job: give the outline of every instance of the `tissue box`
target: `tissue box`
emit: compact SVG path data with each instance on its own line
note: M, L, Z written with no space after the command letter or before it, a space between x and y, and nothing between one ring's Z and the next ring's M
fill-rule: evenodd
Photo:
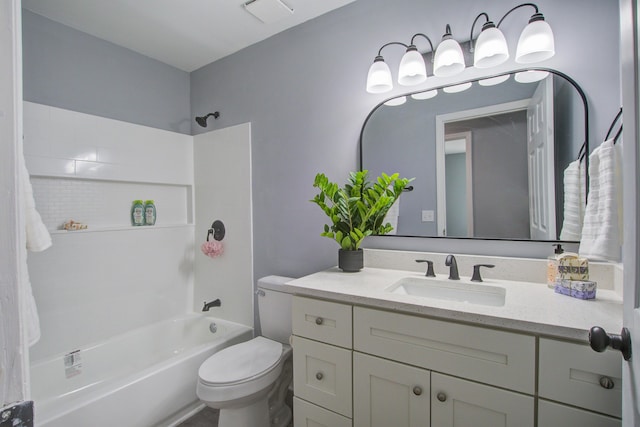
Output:
M595 299L596 295L597 283L592 281L559 280L555 282L555 292L560 294L569 296L580 299Z
M588 280L589 276L588 259L580 257L578 255L569 253L561 256L558 260L558 274L557 279L561 280L582 281Z

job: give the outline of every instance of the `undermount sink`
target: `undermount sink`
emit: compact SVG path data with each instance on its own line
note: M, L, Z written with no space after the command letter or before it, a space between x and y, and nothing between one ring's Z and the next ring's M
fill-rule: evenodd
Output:
M484 284L467 283L459 281L412 277L407 277L399 280L385 290L393 294L406 295L442 300L461 302L472 304L492 306L504 306L505 300L506 290L501 287Z

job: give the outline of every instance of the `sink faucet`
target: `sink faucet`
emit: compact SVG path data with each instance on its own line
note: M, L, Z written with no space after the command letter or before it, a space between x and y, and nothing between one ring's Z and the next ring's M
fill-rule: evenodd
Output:
M220 298L215 300L208 303L205 300L204 305L202 310L203 312L208 311L213 307L219 307L221 306L221 302Z
M460 279L456 260L454 256L450 254L446 257L445 264L446 266L450 267L450 271L449 278L451 280L458 280Z

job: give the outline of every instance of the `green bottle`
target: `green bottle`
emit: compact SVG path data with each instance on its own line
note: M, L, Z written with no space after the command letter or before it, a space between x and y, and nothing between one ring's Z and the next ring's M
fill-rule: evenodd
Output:
M144 205L145 219L146 226L147 225L154 225L156 221L156 208L153 200L147 200Z
M145 225L144 204L143 200L134 200L132 204L131 211L131 222L133 226L140 226Z

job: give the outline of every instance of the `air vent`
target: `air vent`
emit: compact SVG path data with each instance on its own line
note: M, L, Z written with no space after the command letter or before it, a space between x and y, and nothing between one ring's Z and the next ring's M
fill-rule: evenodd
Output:
M290 16L293 14L293 10L281 1L279 0L253 0L243 4L246 10L264 23L269 24Z

